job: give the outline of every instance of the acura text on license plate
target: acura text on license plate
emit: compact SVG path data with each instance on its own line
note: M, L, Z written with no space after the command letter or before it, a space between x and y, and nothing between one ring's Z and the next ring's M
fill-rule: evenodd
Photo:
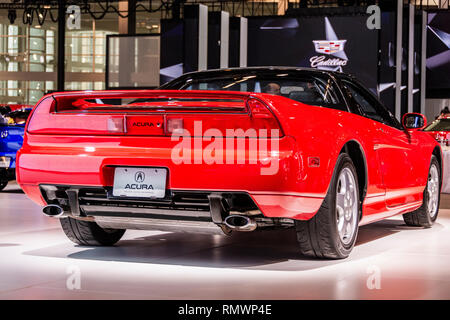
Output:
M113 192L113 196L118 197L134 197L157 198L164 198L165 194L166 184L167 169L161 168L143 168L121 167L115 168Z

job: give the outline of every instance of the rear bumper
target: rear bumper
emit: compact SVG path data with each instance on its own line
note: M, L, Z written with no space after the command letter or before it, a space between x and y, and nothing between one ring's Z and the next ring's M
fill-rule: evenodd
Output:
M114 168L118 166L151 167L168 167L167 190L174 191L234 192L240 192L248 194L265 217L307 220L314 216L322 203L326 189L319 188L305 179L308 175L296 148L295 140L290 137L279 138L279 152L267 155L269 161L262 164L251 157L247 150L244 164L221 164L191 163L175 164L172 160L172 150L177 143L167 138L121 137L61 137L28 135L27 140L17 157L17 180L29 197L43 206L46 202L39 189L39 185L86 186L106 188L113 186ZM278 169L272 174L262 174L262 169L275 165Z
M237 215L249 217L257 227L289 227L293 225L293 220L284 218L269 218L264 216L248 194L240 192L174 191L167 190L164 198L157 199L143 198L125 198L112 196L112 188L75 186L40 185L40 191L45 203L60 206L63 210L62 217L67 216L82 219L94 220L105 228L128 229L153 229L165 231L190 231L227 234L230 230L226 224L225 219L229 216Z

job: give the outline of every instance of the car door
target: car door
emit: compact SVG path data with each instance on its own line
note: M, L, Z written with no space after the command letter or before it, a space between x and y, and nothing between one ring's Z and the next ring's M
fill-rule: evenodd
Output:
M353 100L358 106L363 116L373 120L372 124L374 128L374 149L376 153L380 168L386 193L385 198L387 207L394 207L419 200L420 188L417 187L414 174L415 170L414 158L413 154L417 146L417 139L413 137L407 132L402 127L392 114L367 90L356 82L344 80L344 83Z

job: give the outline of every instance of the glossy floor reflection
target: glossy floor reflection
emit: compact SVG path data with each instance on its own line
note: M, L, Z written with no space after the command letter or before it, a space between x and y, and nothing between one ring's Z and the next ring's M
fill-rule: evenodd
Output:
M154 232L129 231L116 247L103 248L93 247L78 247L68 241L60 229L58 221L43 217L40 213L40 208L26 198L13 183L6 191L0 193L0 299L450 299L450 209L442 209L436 225L431 229L407 228L401 219L391 219L360 228L357 245L349 259L337 261L319 261L299 257L294 233L290 231L257 232L230 237ZM446 195L441 204L445 207L450 208L450 197Z

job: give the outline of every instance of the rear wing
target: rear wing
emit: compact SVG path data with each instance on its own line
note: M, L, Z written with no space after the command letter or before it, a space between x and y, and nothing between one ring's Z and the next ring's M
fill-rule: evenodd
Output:
M235 92L211 91L191 91L169 90L156 90L152 91L148 90L128 90L126 91L101 91L79 92L63 93L51 95L54 100L54 104L52 112L60 113L69 112L73 113L88 112L128 113L129 112L191 112L206 111L210 112L231 111L246 111L246 102L250 95L249 93Z
M126 91L95 91L60 93L45 96L36 107L27 126L27 132L33 134L92 135L132 135L155 136L169 136L176 130L193 130L195 122L202 121L206 127L222 130L239 128L245 130L252 128L279 128L278 121L268 106L261 100L250 93L219 91L144 90Z

